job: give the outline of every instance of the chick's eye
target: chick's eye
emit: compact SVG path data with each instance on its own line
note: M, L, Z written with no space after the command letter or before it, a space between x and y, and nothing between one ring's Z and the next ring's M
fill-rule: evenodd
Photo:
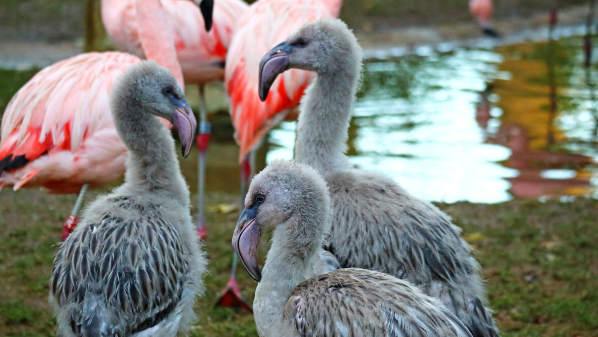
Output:
M295 46L299 46L301 47L306 45L307 43L307 41L302 38L298 39L294 44Z
M172 95L173 93L173 89L170 87L168 87L164 89L164 94L167 95Z
M257 194L254 199L256 203L263 203L265 200L265 196L261 194Z

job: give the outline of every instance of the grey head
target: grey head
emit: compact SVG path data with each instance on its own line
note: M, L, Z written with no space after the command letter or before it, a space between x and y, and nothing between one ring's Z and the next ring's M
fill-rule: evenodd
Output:
M122 105L116 102L116 106L128 109L127 104L136 104L142 110L170 121L178 131L182 147L183 156L187 157L191 148L197 124L195 117L188 103L184 98L184 94L172 72L153 61L143 61L127 69L118 85L113 89L114 99L121 99ZM115 123L136 123L127 119L124 114L115 114Z
M239 219L232 238L232 244L240 259L252 278L259 282L261 278L261 272L258 265L257 256L257 248L262 234L275 228L287 227L292 234L289 238L289 247L302 247L312 244L319 239L323 239L324 232L328 230L330 200L326 183L315 170L308 166L291 161L275 160L254 178L245 199L245 207Z
M210 32L212 25L213 12L214 4L214 0L194 0L194 1L198 6L203 17L206 31Z
M313 71L319 74L326 73L334 73L347 66L347 61L355 61L348 64L360 65L362 53L356 38L342 20L326 18L307 23L297 31L293 33L283 42L273 48L262 57L259 68L259 94L262 101L266 100L270 88L277 76L287 70L292 68Z

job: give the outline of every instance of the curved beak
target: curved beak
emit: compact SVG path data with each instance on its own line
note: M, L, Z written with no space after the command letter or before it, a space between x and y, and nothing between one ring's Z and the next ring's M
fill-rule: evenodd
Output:
M268 95L269 90L278 75L289 69L289 56L293 48L285 42L282 42L263 56L260 62L259 69L259 94L261 101L265 101Z
M250 209L245 208L242 213L238 221L233 235L232 242L233 247L250 276L259 283L262 277L258 264L258 257L257 250L260 239L260 234L259 225L255 219L257 206L257 205Z
M205 26L206 31L210 31L212 27L213 10L214 4L214 0L195 0L196 3L199 7L204 20Z
M179 138L181 142L182 146L182 153L185 158L189 155L192 146L193 140L197 126L197 122L192 110L186 100L182 99L175 103L175 109L173 113L173 126L178 130Z

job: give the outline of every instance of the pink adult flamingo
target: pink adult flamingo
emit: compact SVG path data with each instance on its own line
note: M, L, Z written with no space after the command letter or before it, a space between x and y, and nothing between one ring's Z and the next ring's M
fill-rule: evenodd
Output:
M260 0L252 4L240 20L232 39L226 59L225 76L225 86L231 100L231 117L236 133L235 138L240 147L239 160L243 162L241 177L241 195L244 199L243 193L253 165L249 165L246 155L256 146L267 132L285 117L299 102L305 90L313 78L312 73L300 70L291 70L286 72L273 83L270 94L265 102L261 102L258 95L259 63L262 56L279 43L285 40L288 35L308 22L324 17L337 17L340 11L342 0ZM250 306L241 298L235 275L238 257L234 255L231 277L217 304L230 306L234 305L250 310Z
M210 82L224 80L224 64L228 47L237 22L249 6L241 0L217 0L213 9L213 15L211 20L204 20L203 15L210 14L208 1L204 1L199 4L200 10L192 1L170 0L161 0L162 5L168 17L168 23L173 27L176 52L186 83L199 85L200 91L200 120L197 144L200 151L198 195L199 199L198 218L198 230L200 237L205 239L206 234L203 197L204 192L205 160L206 152L209 141L210 126L207 120L203 86ZM143 56L138 30L138 19L136 15L135 0L102 0L102 18L107 31L114 41L123 49L141 57ZM205 31L209 26L213 28L209 31Z
M470 11L474 17L478 22L484 34L493 37L500 37L500 35L492 26L490 22L492 18L493 14L493 5L492 0L469 0L469 7Z
M0 156L0 186L13 185L15 190L24 187L45 187L52 193L71 193L80 190L79 198L65 225L63 240L76 225L76 215L88 186L96 187L116 179L123 174L126 149L119 139L113 124L108 102L108 94L114 80L128 67L140 61L138 56L117 52L83 54L60 62L44 69L37 74L13 97L4 114L1 127ZM167 22L167 17L158 0L143 0L143 6L138 6L137 17L140 23L150 23L139 26L140 41L146 56L171 70L182 87L183 78L174 47L174 34Z

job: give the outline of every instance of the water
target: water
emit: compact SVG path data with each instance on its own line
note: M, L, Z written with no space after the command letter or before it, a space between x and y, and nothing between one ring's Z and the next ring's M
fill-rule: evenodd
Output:
M547 42L513 44L496 47L429 48L414 55L367 62L364 67L363 84L359 92L349 132L348 153L350 162L357 167L382 172L392 177L415 196L428 200L452 202L461 200L490 203L505 201L515 197L568 199L573 196L598 197L598 139L595 135L597 124L595 81L598 77L598 70L594 64L588 71L584 66L583 37L568 37L555 42L551 48ZM226 112L212 118L212 142L208 151L207 190L233 193L239 190L238 148L231 139L233 131ZM258 170L275 158L292 158L296 122L284 122L269 133L258 153ZM193 151L189 159L182 161L182 168L194 193L197 180L197 152ZM557 106L555 111L551 112L549 69L553 71ZM213 104L218 88L208 91L208 102ZM189 102L194 105L194 91L188 89ZM7 103L4 92L0 92L0 102ZM13 77L21 82L24 75ZM549 68L549 59L555 65Z
M587 86L581 37L572 37L555 42L554 49L557 109L550 113L547 43L520 44L489 49L458 49L445 53L429 51L427 56L408 56L393 60L375 61L366 63L362 88L358 96L349 135L349 161L357 167L387 173L415 196L428 200L452 202L462 200L491 203L509 200L515 196L536 198L570 196L596 196L598 148L595 135L596 121L594 86ZM267 161L278 157L291 158L296 123L286 122L270 133ZM596 77L596 67L592 66L589 77Z

